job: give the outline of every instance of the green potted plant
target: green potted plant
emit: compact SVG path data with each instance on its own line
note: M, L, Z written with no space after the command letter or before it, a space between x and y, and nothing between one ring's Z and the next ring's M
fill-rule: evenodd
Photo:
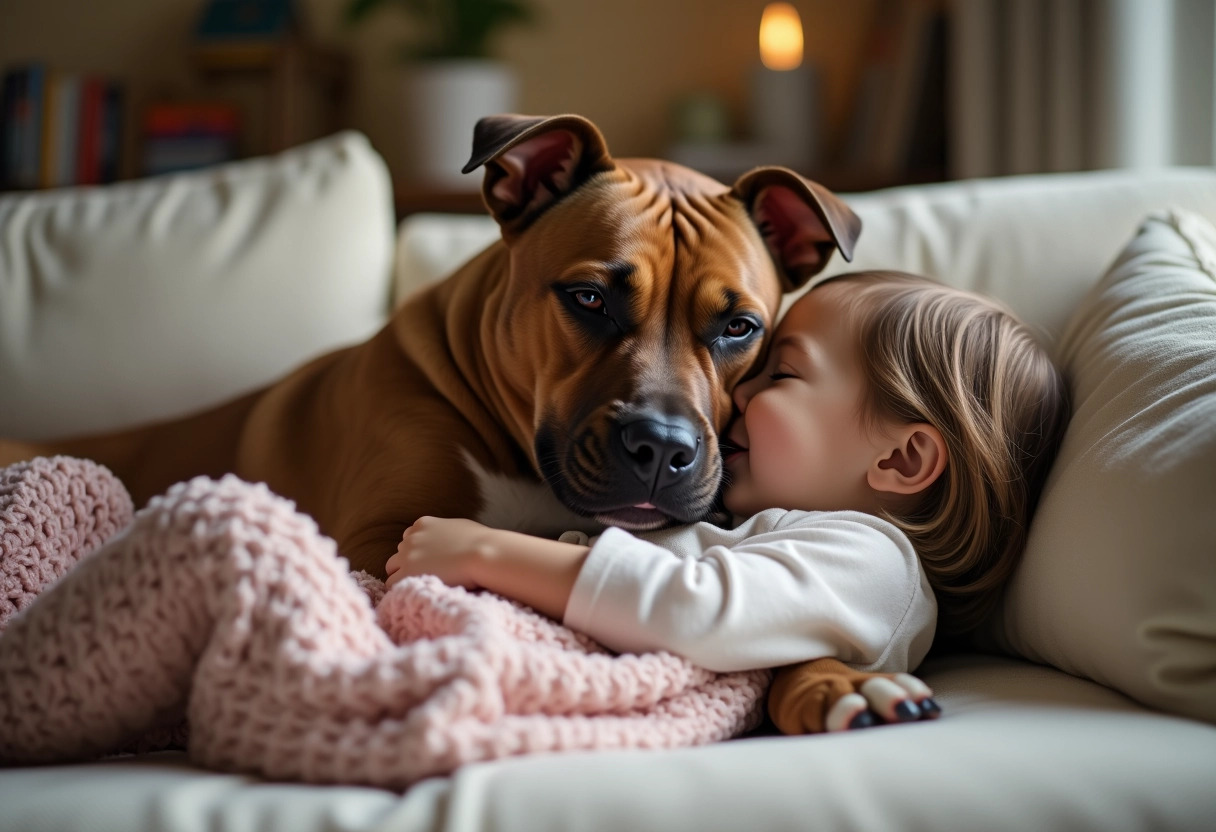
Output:
M418 34L414 42L405 44L399 52L403 60L452 60L487 59L491 58L490 43L495 34L509 24L530 22L533 18L532 8L522 0L352 0L346 5L345 16L348 24L358 24L374 12L386 7L399 9L418 26Z
M492 42L497 34L510 25L530 22L535 18L528 0L350 0L344 9L347 23L355 26L386 7L402 13L413 23L413 37L399 47L398 55L405 68L405 111L406 145L411 183L419 186L449 190L476 190L478 178L459 173L468 156L475 122L482 116L515 110L517 83L510 66L492 56Z

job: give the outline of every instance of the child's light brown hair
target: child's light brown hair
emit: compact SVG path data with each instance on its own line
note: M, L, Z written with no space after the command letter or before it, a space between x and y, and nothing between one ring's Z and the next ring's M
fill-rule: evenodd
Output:
M832 279L828 285L839 285L845 310L857 324L859 356L868 380L862 418L929 423L940 431L948 448L948 467L911 510L887 512L887 518L908 535L922 562L938 601L940 634L957 636L975 628L992 610L1025 545L1029 523L1069 417L1068 393L1062 375L1027 327L999 302L903 272L876 271L847 274Z

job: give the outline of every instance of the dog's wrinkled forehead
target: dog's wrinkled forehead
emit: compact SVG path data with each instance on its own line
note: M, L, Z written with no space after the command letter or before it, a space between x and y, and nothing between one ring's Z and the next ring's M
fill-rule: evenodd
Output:
M731 282L733 291L755 295L755 301L764 305L779 303L779 279L762 237L741 201L722 183L690 169L656 159L618 159L618 169L598 175L581 188L563 198L523 236L528 238L528 248L545 252L554 262L598 261L633 268L636 278L682 276L689 280L721 279ZM568 233L573 226L580 230L576 235Z
M673 247L682 268L698 278L729 277L736 291L755 293L762 302L773 302L781 293L779 278L762 236L742 203L729 187L703 174L676 164L647 159L643 160L626 160L622 163L633 175L646 182L656 195L656 204L665 204Z
M647 182L658 192L666 192L672 195L679 194L688 195L719 196L727 194L730 189L722 183L704 174L680 165L656 159L618 159L616 164L626 169L639 179Z

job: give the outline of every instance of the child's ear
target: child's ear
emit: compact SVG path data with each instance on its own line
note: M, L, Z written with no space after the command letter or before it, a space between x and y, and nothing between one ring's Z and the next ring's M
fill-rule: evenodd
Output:
M947 447L941 433L934 427L926 423L914 423L900 427L887 445L883 455L877 459L867 472L867 480L871 488L881 492L906 495L919 493L934 483L944 470L948 461Z

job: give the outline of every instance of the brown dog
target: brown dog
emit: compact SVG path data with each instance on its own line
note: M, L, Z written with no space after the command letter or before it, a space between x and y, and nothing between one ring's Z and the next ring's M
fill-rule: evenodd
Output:
M727 186L685 168L653 160L613 160L597 128L578 115L547 118L500 116L479 122L466 172L485 165L483 197L503 236L445 281L410 298L372 340L313 360L278 383L198 415L104 436L38 444L0 442L0 464L57 453L99 460L126 482L137 505L190 476L235 473L296 501L331 536L353 567L381 575L405 528L421 515L470 516L499 527L554 534L588 521L639 530L702 519L714 504L721 473L717 436L731 414L730 392L760 358L783 296L822 269L836 248L850 260L861 222L845 204L823 187L782 168L759 168ZM830 694L809 701L806 680L826 677L813 663L796 671L798 695L773 705L797 731L821 726L830 705L859 684L836 665L827 665Z
M835 195L785 169L765 167L745 175L731 188L682 167L652 160L613 160L598 130L583 118L501 116L479 122L467 171L485 165L484 198L503 237L445 281L411 298L372 340L319 358L270 387L196 416L111 435L36 445L0 445L0 462L57 452L93 459L110 467L128 486L137 505L184 478L233 472L297 501L356 568L381 575L405 528L421 515L469 516L528 531L561 531L581 517L638 530L701 519L714 503L721 472L716 436L730 415L730 391L760 356L783 295L822 268L836 247L849 259L861 222ZM512 485L544 482L567 516L526 518L507 501Z

